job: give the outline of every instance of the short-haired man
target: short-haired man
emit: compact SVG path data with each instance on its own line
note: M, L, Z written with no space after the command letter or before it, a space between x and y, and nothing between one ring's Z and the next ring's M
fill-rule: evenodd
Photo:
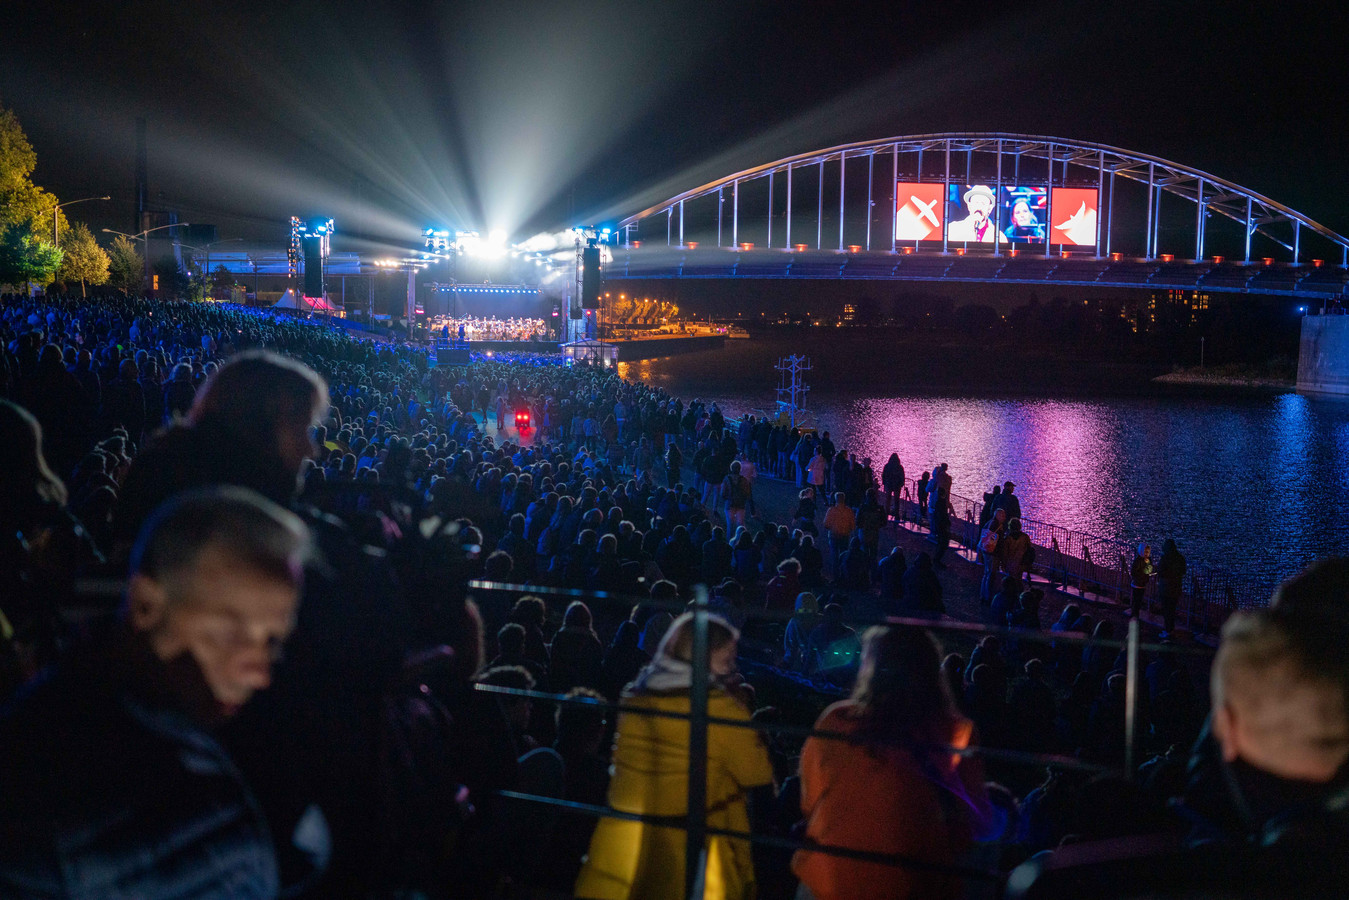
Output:
M949 223L947 238L949 242L969 242L996 243L1001 241L1003 237L995 226L992 217L996 204L996 200L992 189L986 185L975 185L965 190L962 199L968 215L962 219L954 219Z
M246 489L220 488L177 496L155 512L143 528L134 551L123 622L114 636L65 662L22 697L0 726L0 896L271 897L279 888L275 851L257 803L212 731L270 682L272 664L294 623L310 536L299 518Z
M1194 747L1183 806L1191 823L1190 843L1264 844L1291 831L1325 831L1324 825L1343 835L1349 835L1349 675L1343 648L1349 633L1344 617L1323 614L1340 603L1341 593L1316 600L1282 603L1277 592L1271 609L1233 614L1224 626L1220 648L1211 671L1212 710L1209 730ZM1281 591L1304 582L1327 567L1318 564L1291 580Z
M1334 669L1319 665L1317 649L1277 611L1235 613L1224 626L1220 648L1213 665L1211 685L1214 736L1220 747L1224 762L1250 767L1278 779L1307 786L1328 784L1337 779L1349 758L1349 719L1344 682L1335 677Z

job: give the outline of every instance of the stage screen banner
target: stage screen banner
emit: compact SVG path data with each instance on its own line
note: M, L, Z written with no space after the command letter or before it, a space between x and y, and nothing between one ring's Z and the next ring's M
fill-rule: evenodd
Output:
M1095 247L1097 239L1098 207L1098 193L1096 189L1069 188L1053 187L1052 194L1050 240L1054 244Z
M1004 186L1001 199L999 223L1005 240L1013 244L1044 244L1046 233L1048 193L1046 188L1041 186Z
M943 183L909 183L901 182L896 184L896 218L895 241L941 240L943 214Z
M1000 235L995 220L995 210L997 199L994 187L986 184L960 185L951 183L948 187L947 206L947 239L949 243L964 244L986 244L993 245L1007 242L1006 238Z

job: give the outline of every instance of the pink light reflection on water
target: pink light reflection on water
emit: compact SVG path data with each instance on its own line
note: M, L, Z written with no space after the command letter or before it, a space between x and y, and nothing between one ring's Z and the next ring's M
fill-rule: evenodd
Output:
M1117 505L1120 494L1118 454L1112 443L1111 418L1090 402L1057 401L1001 401L913 397L905 398L862 398L851 402L834 417L827 405L820 409L822 426L836 425L835 445L872 460L878 470L892 452L899 452L908 476L914 478L943 461L948 463L955 494L978 501L993 485L1012 480L1028 517L1074 526L1098 525L1102 504Z

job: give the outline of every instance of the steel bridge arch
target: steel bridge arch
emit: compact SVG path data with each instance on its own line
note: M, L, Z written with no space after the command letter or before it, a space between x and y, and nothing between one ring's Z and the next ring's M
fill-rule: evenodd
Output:
M1304 228L1341 248L1341 266L1349 265L1349 238L1266 196L1199 169L1154 156L1104 144L1057 137L1006 133L933 133L843 144L787 157L737 172L691 189L618 221L618 232L630 241L631 228L641 220L664 214L667 219L667 243L672 243L673 220L677 212L681 245L685 203L716 193L722 197L717 209L719 234L726 188L732 191L732 248L737 244L739 219L738 196L741 183L788 172L787 236L782 249L790 249L791 173L799 168L820 166L822 180L824 163L869 157L874 168L875 157L891 154L896 172L900 153L918 153L921 179L921 153L935 151L946 155L945 182L951 182L951 153L996 153L999 173L1005 154L1046 161L1047 184L1054 184L1055 166L1061 165L1065 181L1069 165L1097 172L1100 192L1110 176L1110 212L1113 219L1114 181L1117 177L1148 185L1148 208L1144 258L1156 258L1160 215L1153 215L1164 192L1196 204L1195 261L1204 259L1205 211L1210 211L1242 224L1245 230L1245 259L1251 261L1251 237L1259 234L1291 252L1294 264L1300 261L1302 232ZM1110 251L1111 222L1098 220L1097 256ZM839 250L843 250L844 177L839 178ZM890 203L890 234L894 236L894 202ZM870 251L872 218L868 214L867 243ZM874 177L868 182L868 206L874 205L871 194ZM816 248L823 249L821 224ZM768 247L773 246L770 214ZM818 201L822 215L824 202L822 190Z

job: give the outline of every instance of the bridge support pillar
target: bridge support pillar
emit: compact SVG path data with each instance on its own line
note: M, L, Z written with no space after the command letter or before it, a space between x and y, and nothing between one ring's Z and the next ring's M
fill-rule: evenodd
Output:
M1305 315L1302 321L1297 380L1297 391L1304 393L1349 396L1349 315Z

